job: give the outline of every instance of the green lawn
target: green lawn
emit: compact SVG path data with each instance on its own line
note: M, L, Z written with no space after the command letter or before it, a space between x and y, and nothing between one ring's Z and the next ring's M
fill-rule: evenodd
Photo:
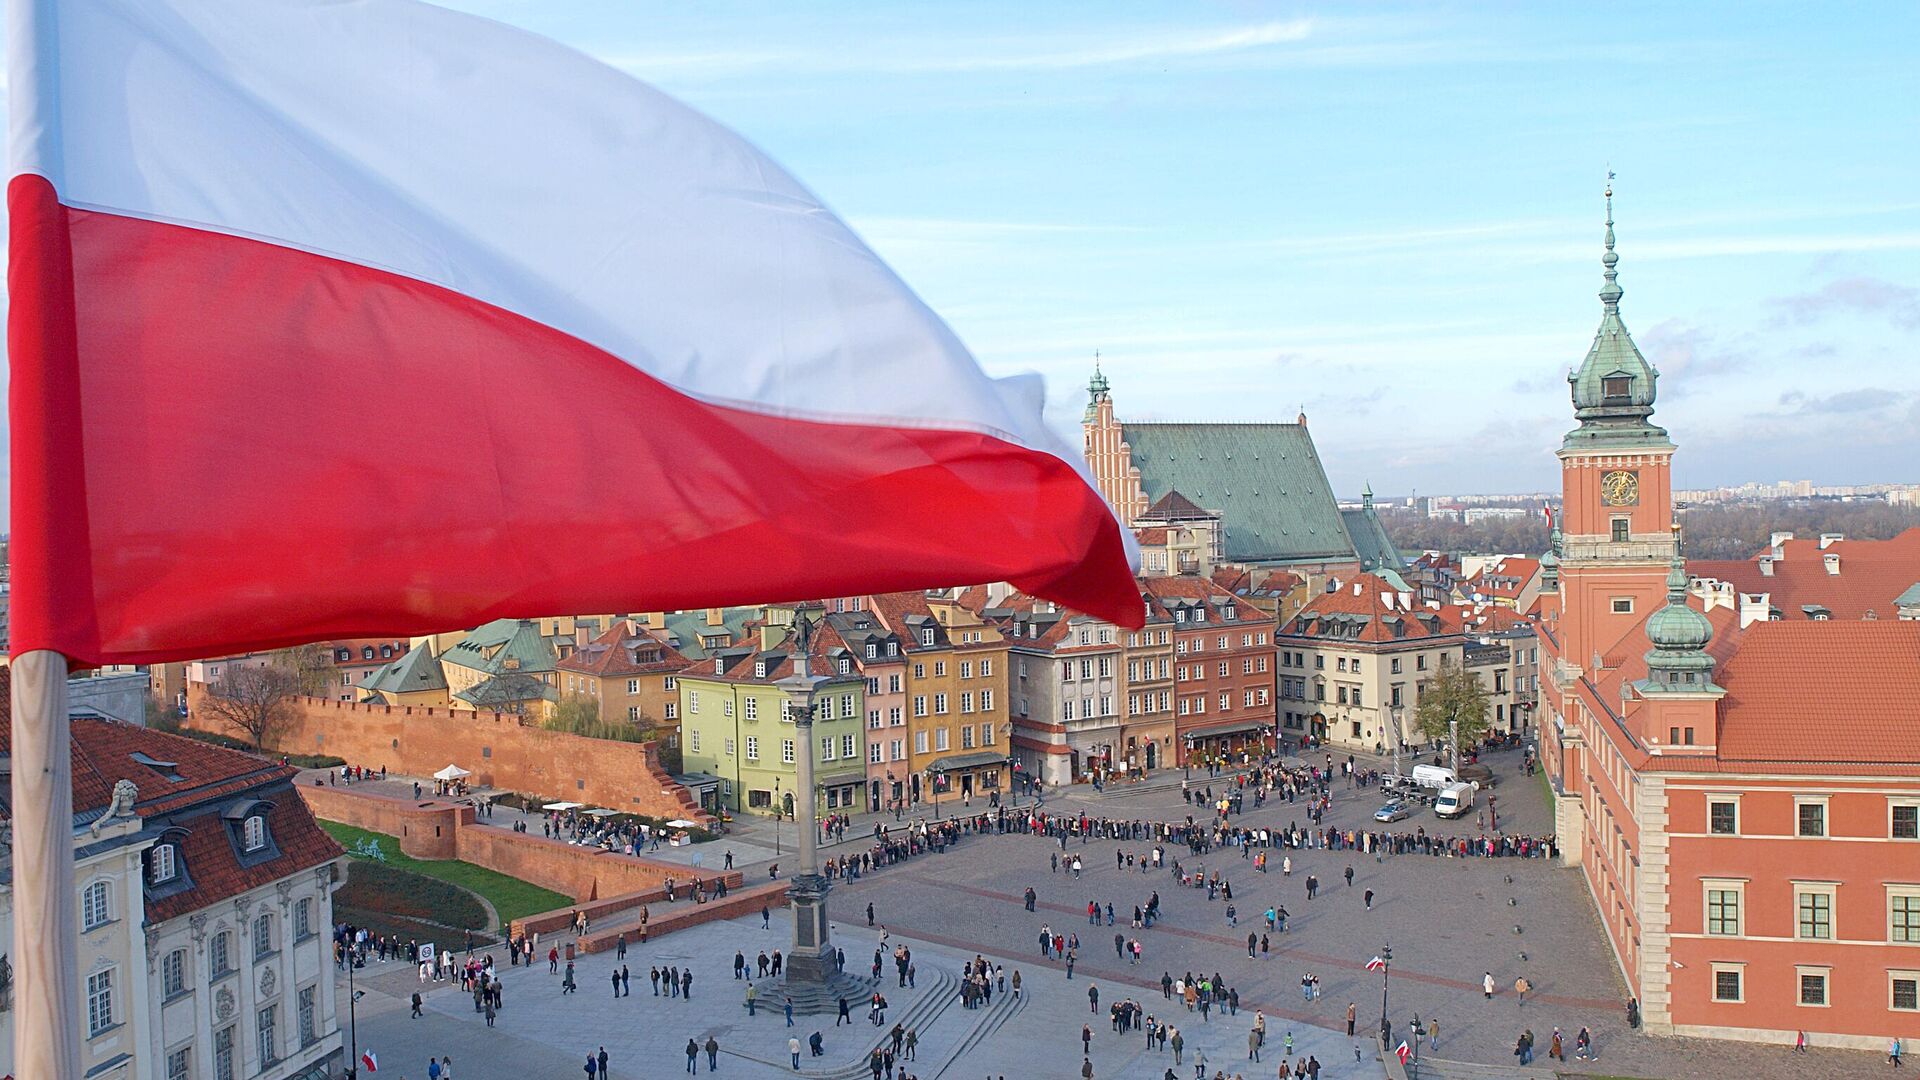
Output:
M494 907L503 923L522 917L567 906L574 902L570 897L488 869L456 860L417 860L401 853L395 837L323 819L321 826L351 853L355 847L371 842L377 845L384 855L384 864L464 887L486 898Z

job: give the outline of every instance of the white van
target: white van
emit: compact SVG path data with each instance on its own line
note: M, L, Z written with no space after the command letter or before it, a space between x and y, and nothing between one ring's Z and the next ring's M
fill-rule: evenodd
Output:
M1454 770L1448 767L1435 765L1415 765L1412 770L1412 779L1420 788L1439 789L1458 782L1458 778Z
M1475 787L1466 783L1451 783L1442 788L1435 802L1434 811L1437 817L1446 818L1455 818L1463 816L1471 809L1474 803Z

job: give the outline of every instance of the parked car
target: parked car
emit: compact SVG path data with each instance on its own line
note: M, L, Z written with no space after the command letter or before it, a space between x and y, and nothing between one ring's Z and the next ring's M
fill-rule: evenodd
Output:
M1475 787L1468 783L1454 783L1442 788L1435 803L1435 815L1444 818L1457 818L1465 815L1474 804Z
M1437 765L1415 765L1412 770L1412 780L1421 787L1437 790L1459 781L1459 778L1452 769Z
M1413 813L1404 802L1394 801L1384 805L1375 812L1374 819L1379 822L1394 822L1407 819Z

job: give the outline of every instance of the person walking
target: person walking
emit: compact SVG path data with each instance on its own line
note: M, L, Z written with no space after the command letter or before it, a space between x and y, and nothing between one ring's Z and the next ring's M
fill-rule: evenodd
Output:
M699 1045L691 1038L687 1042L685 1049L687 1060L686 1072L697 1075L698 1067Z
M1177 1067L1182 1064L1182 1056L1185 1043L1184 1037L1179 1029L1174 1028L1170 1037L1170 1043L1174 1056L1174 1063Z
M717 1055L720 1048L716 1038L711 1033L704 1047L708 1058L710 1071L717 1071Z
M1531 989L1531 984L1524 976L1516 977L1514 986L1515 991L1518 998L1518 1006L1524 1006L1526 995Z
M597 1061L599 1074L603 1078L610 1076L608 1065L609 1056L603 1045L598 1050L596 1057Z
M1097 1014L1099 999L1099 993L1097 985L1089 985L1087 995L1089 1000L1090 1012Z
M1261 1041L1261 1033L1255 1029L1248 1032L1248 1061L1260 1062L1259 1054Z
M757 989L753 983L749 982L744 992L745 1002L750 1017L757 1015Z
M420 993L416 992L412 994L411 1003L411 1014L410 1018L420 1018L424 1015L422 1009L423 1003L423 998Z
M794 1026L794 1006L792 998L789 995L785 1000L784 1005L785 1021L786 1027L791 1028Z
M800 1067L800 1043L797 1037L790 1037L788 1041L788 1047L793 1069L797 1071Z
M1440 1026L1436 1018L1429 1020L1429 1049L1434 1051L1438 1050Z
M1357 1008L1355 1003L1350 1001L1346 1009L1346 1019L1347 1035L1352 1038L1355 1034L1357 1014Z
M1495 983L1490 971L1484 974L1483 981L1483 994L1485 999L1490 1001L1494 995Z
M1901 1067L1903 1049L1901 1040L1897 1037L1890 1040L1888 1055L1888 1063L1896 1069Z
M1363 895L1364 906L1366 911L1371 911L1374 897L1374 892L1371 888L1364 890Z

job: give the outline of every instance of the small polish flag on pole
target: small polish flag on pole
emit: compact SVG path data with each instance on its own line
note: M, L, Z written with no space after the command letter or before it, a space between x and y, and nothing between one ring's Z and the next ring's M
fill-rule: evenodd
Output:
M1411 1050L1408 1043L1404 1040L1395 1050L1396 1055L1403 1066L1406 1065L1411 1057Z
M1378 971L1383 970L1386 966L1386 961L1381 957L1376 955L1364 965L1367 971Z
M362 1053L361 1058L362 1063L367 1072L377 1072L378 1067L377 1062L377 1057L373 1049L369 1048Z

